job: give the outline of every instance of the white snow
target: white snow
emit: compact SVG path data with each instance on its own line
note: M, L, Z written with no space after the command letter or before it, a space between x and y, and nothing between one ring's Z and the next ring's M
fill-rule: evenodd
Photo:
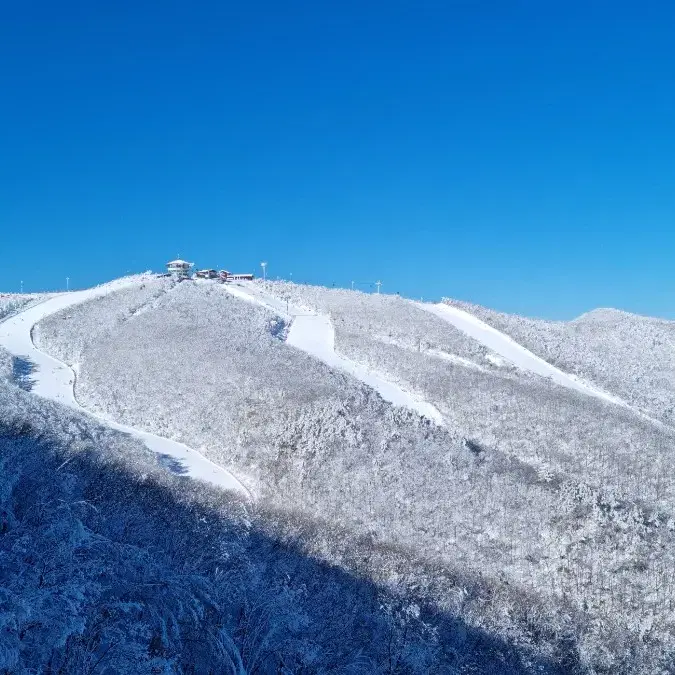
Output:
M465 367L484 372L488 372L487 369L469 359L437 349L426 349L424 353L437 358Z
M280 312L285 316L290 316L286 310L286 303L281 309L281 302L275 298L269 297L263 300L257 295L256 290L250 283L244 282L236 283L228 282L222 285L230 294L240 299L260 305L269 309L274 309L274 311Z
M82 408L74 396L75 371L65 364L40 351L34 346L31 334L33 326L46 316L71 306L141 282L145 277L141 275L116 280L105 285L81 291L59 294L14 315L0 323L0 345L16 357L26 359L37 368L31 375L32 382L31 393L67 405L97 418L110 427L139 439L152 451L159 455L162 462L172 457L181 466L180 473L212 484L224 489L233 491L249 496L248 492L234 476L199 453L181 443L111 421Z
M507 365L508 361L502 357L492 353L488 353L485 358L489 362L494 365L498 367L503 367Z
M415 303L421 308L439 317L462 331L505 359L522 369L550 379L557 384L618 405L627 406L622 400L590 384L575 376L567 374L534 354L516 342L512 338L497 330L468 312L444 303L431 304L427 303Z
M430 356L464 367L469 368L483 372L489 372L484 367L471 360L439 349L431 348L425 348L421 351L426 355ZM404 349L406 349L399 340L383 335L377 335L373 338L381 343L388 344Z
M336 353L334 328L329 317L313 313L267 294L254 284L244 282L240 284L224 284L223 287L234 296L264 306L292 320L291 326L286 340L287 344L303 351L331 367L347 373L378 392L383 399L395 405L408 408L442 426L443 418L439 411L431 404L418 398L364 366Z

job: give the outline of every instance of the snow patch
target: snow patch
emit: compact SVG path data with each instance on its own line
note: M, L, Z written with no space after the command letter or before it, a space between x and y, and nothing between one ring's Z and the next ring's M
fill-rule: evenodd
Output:
M502 368L507 366L509 362L504 358L492 353L487 353L485 357L486 360L493 365Z
M469 359L462 357L436 349L427 349L424 353L429 355L461 366L470 368L484 372L489 372L480 365Z

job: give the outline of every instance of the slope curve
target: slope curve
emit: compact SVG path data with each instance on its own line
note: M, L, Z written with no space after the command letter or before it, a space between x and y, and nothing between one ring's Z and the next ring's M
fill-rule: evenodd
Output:
M577 377L566 373L537 356L508 336L468 312L444 303L431 304L417 302L417 306L426 311L435 315L476 340L492 351L508 360L519 368L549 379L557 384L623 407L628 407L624 401Z
M235 477L222 467L212 462L198 452L181 443L109 420L86 409L79 404L74 395L75 373L68 365L37 349L32 340L32 329L41 319L60 310L138 283L144 277L128 277L91 289L60 294L32 306L9 317L0 323L0 345L16 357L29 361L36 368L31 377L31 393L70 406L95 418L111 428L130 435L142 441L147 448L159 456L159 462L176 473L205 481L225 490L236 492L250 498L250 493Z

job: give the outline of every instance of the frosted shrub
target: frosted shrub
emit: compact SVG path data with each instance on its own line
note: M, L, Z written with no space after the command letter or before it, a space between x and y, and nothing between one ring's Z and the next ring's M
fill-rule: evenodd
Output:
M14 359L12 355L4 349L0 347L0 380L6 380L11 379L13 372L13 367Z

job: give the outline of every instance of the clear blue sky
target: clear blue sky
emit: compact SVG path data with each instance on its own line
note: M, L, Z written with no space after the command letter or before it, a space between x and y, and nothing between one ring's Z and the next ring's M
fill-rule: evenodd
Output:
M102 2L28 0L3 4L0 20L0 230L3 256L0 290L17 290L21 278L29 291L63 285L67 274L74 286L89 285L132 270L158 269L177 253L204 266L258 272L260 260L269 260L269 275L329 285L382 279L383 290L432 299L446 295L533 315L567 318L596 306L612 306L675 318L675 45L675 2L493 1L230 2L121 0Z

